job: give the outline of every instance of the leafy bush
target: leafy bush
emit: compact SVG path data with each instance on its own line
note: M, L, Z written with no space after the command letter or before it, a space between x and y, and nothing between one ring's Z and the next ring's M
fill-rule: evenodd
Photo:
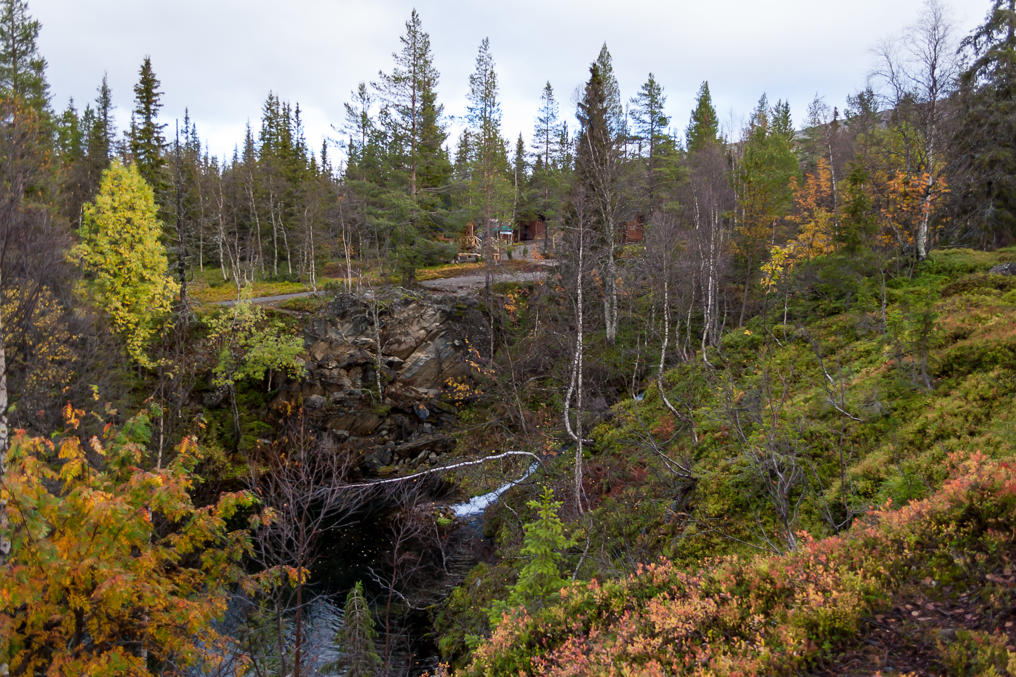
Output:
M521 614L498 626L490 640L478 648L466 675L797 674L863 630L865 617L886 605L903 581L929 579L974 582L1016 555L1016 481L1011 463L990 461L977 454L953 467L954 477L932 496L894 511L888 505L842 535L818 540L806 539L798 551L783 556L729 557L709 561L689 572L662 559L619 581L577 583L561 591L561 602L533 614ZM954 650L953 663L1003 665L1009 659L994 639L975 652ZM947 554L952 552L967 553L961 561Z

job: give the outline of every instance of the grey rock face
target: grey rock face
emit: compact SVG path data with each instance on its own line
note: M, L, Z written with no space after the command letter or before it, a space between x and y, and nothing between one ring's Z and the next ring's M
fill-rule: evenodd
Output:
M441 431L453 421L453 408L441 399L450 379L472 381L472 371L467 361L471 345L487 345L487 323L476 300L460 295L418 294L397 289L376 297L338 296L310 321L305 334L307 350L306 375L301 381L288 383L275 402L279 408L301 402L312 424L339 443L359 450L365 470L374 471L394 463L415 464L431 461L454 447L454 440ZM379 366L382 393L377 392Z

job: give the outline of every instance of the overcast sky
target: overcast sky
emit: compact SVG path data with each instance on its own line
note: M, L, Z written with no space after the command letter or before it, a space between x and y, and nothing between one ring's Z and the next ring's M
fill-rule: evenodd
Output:
M529 140L542 86L548 79L573 130L576 94L603 42L608 43L624 99L632 97L651 71L664 89L673 126L683 131L701 80L708 80L722 125L738 130L760 96L789 100L796 125L801 124L816 93L841 109L846 96L862 88L876 60L871 49L881 40L898 34L918 18L924 0L612 0L516 0L512 2L357 0L29 0L29 12L42 22L40 48L47 60L54 108L61 110L72 96L79 109L92 100L104 72L108 74L122 131L127 121L141 60L149 54L164 93L163 121L171 124L188 107L201 135L216 155L227 155L241 142L247 120L257 130L260 108L269 90L302 107L309 146L316 150L343 118L343 105L358 82L375 79L379 68L388 71L411 10L415 5L430 36L435 63L441 75L438 93L448 115L461 116L478 45L488 35L499 79L504 135L513 141L520 132ZM946 0L958 40L983 21L988 0Z

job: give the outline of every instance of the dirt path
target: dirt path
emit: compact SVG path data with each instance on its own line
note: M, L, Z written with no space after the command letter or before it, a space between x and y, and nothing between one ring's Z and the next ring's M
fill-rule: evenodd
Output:
M442 278L418 282L421 287L435 292L460 294L476 292L484 287L485 276L482 270L454 277ZM552 261L529 259L530 265L527 270L502 270L494 274L494 283L512 282L519 283L541 281L546 279L549 273L557 264ZM327 293L320 290L316 292L308 291L259 297L249 299L251 303L262 305L272 305L290 300L315 296L323 296ZM228 307L235 306L238 300L217 301L213 305Z
M298 298L303 298L313 296L322 296L325 292L319 290L318 292L310 291L260 297L249 299L251 303L262 305L266 305ZM212 305L217 305L227 307L231 307L237 304L238 300L219 301Z
M419 282L420 286L430 290L448 293L462 293L473 292L483 288L485 283L485 275L481 273L471 273L463 276L430 280ZM519 271L496 273L493 278L495 283L506 282L527 282L540 281L546 278L549 270L537 270L535 271Z

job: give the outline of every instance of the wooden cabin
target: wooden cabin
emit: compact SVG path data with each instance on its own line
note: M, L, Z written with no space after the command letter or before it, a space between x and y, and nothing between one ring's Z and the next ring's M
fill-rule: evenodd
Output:
M640 219L636 218L624 224L623 237L624 244L638 243L642 242L644 238L644 225Z
M527 242L545 239L547 230L546 223L544 220L538 218L519 222L515 229L515 242Z

